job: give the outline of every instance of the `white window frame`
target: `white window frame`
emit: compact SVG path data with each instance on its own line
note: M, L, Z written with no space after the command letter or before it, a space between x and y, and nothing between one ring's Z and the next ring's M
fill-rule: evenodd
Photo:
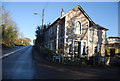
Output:
M82 34L82 23L79 21L74 21L74 33L77 34ZM76 24L79 23L80 24L79 33L76 33Z
M86 44L86 48L88 46L87 41L88 40L81 40L81 57L83 57L82 53L83 55L83 53L84 41Z

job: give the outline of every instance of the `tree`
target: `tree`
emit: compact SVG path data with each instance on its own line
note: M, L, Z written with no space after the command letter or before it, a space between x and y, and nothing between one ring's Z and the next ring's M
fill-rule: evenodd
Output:
M0 3L0 46L2 43L2 25L1 27L2 23L2 5Z
M14 45L14 41L17 37L19 35L15 32L13 27L11 26L9 26L6 30L4 26L2 27L3 29L2 35L3 39L3 44L6 44L7 46Z
M2 5L0 3L0 25L2 25Z
M2 43L2 26L0 24L0 46Z
M35 32L36 33L36 37L35 46L40 46L42 44L43 36L43 32L42 34L43 29L42 31L41 26L38 26Z
M22 46L30 45L31 39L27 38L22 39L24 38L20 38L18 39L17 39L13 42L17 45Z
M22 45L22 41L24 40L20 39L17 39L15 40L14 41L15 45Z
M18 28L16 24L12 19L10 15L10 12L5 10L3 7L2 12L2 25L1 23L0 27L2 30L1 32L0 30L0 34L2 34L2 44L7 45L5 46L9 46L14 45L14 41L18 38ZM0 6L0 8L1 8L1 7ZM1 17L0 16L0 18L1 18Z
M35 46L39 46L37 47L42 46L44 46L44 30L50 26L50 23L43 25L43 28L42 26L38 26L35 32L36 34Z
M30 45L31 39L27 38L26 37L23 41L23 44L26 45Z
M33 39L33 43L35 46L35 41L37 40Z

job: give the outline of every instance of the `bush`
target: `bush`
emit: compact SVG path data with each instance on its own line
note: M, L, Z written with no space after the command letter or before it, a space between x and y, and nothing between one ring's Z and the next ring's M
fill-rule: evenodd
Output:
M39 48L35 46L33 48L36 50L39 56L42 56L46 59L52 61L52 57L55 56L63 56L63 54L58 54L54 51L49 50L48 48L40 47ZM72 65L76 65L85 66L89 63L88 62L87 58L83 58L77 59L79 58L75 58L71 60L70 59L66 59L64 60L64 64Z
M84 66L88 65L88 62L85 57L84 60L82 57L81 59L77 59L69 60L68 59L64 60L64 64L73 65L77 65Z
M35 46L33 46L33 48L37 53L40 57L41 56L46 59L51 60L53 59L51 58L55 55L58 55L53 51L52 51L47 48Z

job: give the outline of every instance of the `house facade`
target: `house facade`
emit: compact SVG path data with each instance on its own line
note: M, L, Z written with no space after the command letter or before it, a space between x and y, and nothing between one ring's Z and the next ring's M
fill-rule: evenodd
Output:
M120 43L120 37L108 37L107 40L108 44L119 43Z
M115 55L119 55L120 57L120 37L108 37L107 40L106 48L107 54L108 55L112 57L117 56Z
M82 8L81 6L78 6L76 7L67 13L64 13L64 9L62 9L61 13L61 17L60 17L55 21L47 28L45 29L44 34L44 45L45 47L50 49L51 50L56 51L56 53L67 54L71 54L73 56L82 57L87 56L89 57L98 52L100 52L102 57L103 56L105 55L105 45L107 41L106 40L106 31L109 30L99 25L94 23L92 20Z

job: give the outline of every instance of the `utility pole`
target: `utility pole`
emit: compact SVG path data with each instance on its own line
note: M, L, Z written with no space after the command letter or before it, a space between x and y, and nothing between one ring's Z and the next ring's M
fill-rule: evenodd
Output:
M44 8L42 11L42 27L43 29L44 21Z

